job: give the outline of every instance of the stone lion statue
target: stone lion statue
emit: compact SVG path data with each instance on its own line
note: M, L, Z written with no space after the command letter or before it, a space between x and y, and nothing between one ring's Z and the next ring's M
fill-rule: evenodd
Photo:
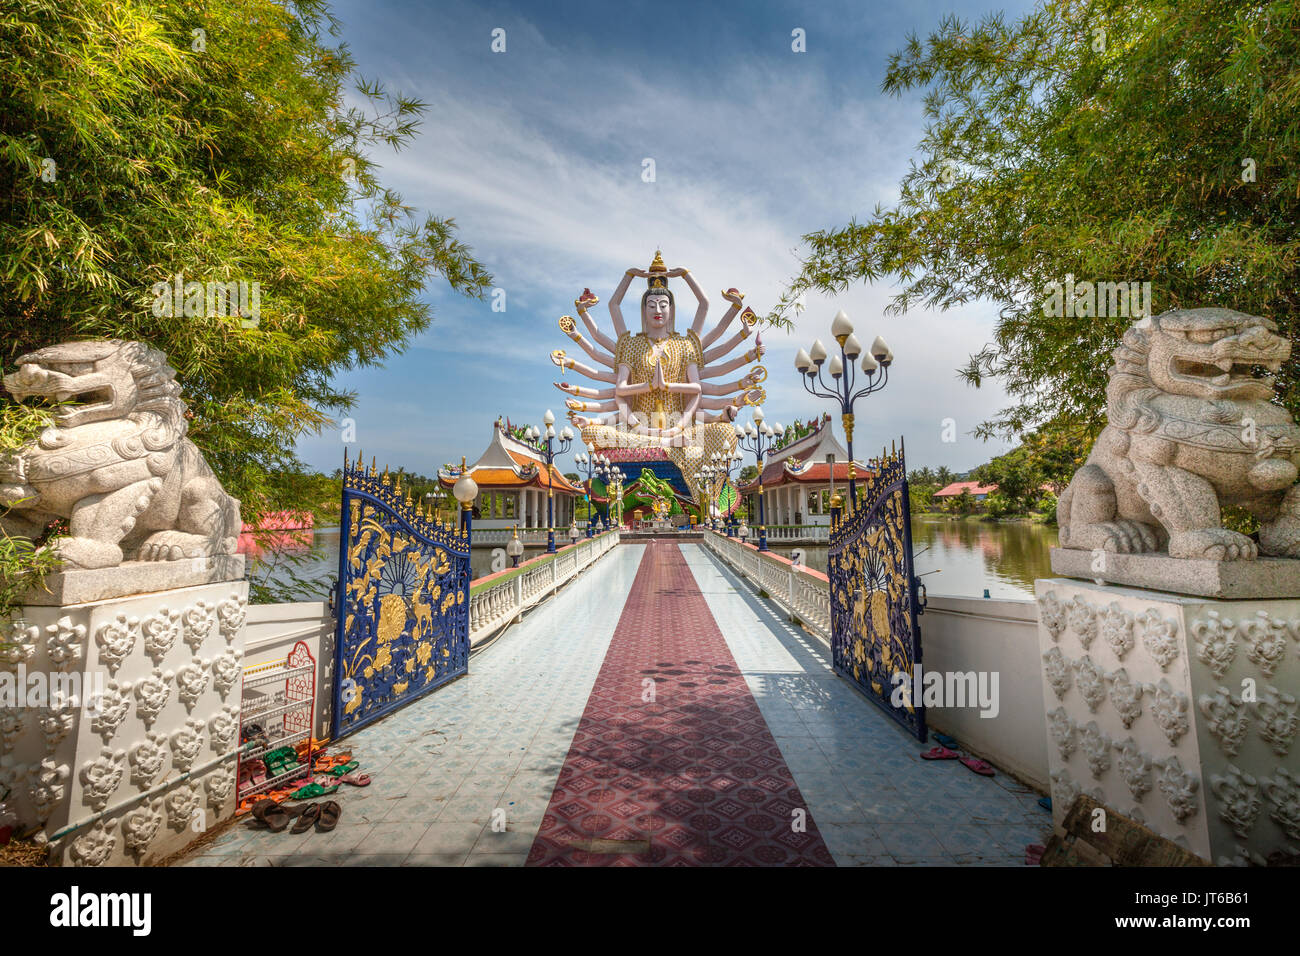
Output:
M234 553L241 528L239 502L226 494L195 445L187 439L186 407L165 354L138 341L66 342L19 357L17 371L4 377L4 387L17 401L32 398L64 403L55 410L55 423L15 455L0 457L0 522L7 532L34 537L54 518L68 518L71 532L57 546L65 567L91 569L118 566L127 556L149 561L171 561Z
M1296 485L1300 431L1286 410L1270 401L1274 387L1264 372L1277 372L1292 348L1270 320L1219 307L1172 311L1136 322L1115 351L1108 389L1108 424L1057 504L1061 547L1127 553L1167 551L1171 557L1217 560L1252 560L1259 554L1300 558L1300 486ZM1262 522L1259 540L1222 527L1220 505L1241 505Z

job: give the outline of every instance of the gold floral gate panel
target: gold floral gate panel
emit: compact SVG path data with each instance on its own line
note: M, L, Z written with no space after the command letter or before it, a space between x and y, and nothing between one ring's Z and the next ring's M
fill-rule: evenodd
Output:
M874 473L858 479L859 500L833 510L828 553L828 571L831 599L833 669L850 681L870 699L924 742L927 734L923 704L913 696L915 669L921 662L918 586L913 570L909 495L903 450L882 454Z
M332 724L332 735L336 740L468 672L469 627L470 541L464 530L440 523L402 490L400 479L377 473L373 462L368 470L362 461L344 464L343 477Z

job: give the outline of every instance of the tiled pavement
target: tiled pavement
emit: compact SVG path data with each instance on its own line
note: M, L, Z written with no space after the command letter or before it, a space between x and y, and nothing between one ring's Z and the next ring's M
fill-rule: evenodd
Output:
M592 570L471 660L470 675L348 738L347 744L374 781L369 788L340 790L343 814L333 833L273 834L241 822L183 860L181 866L407 865L523 865L527 860L647 547L624 543ZM681 552L734 659L701 662L737 665L764 720L809 811L811 824L838 865L1021 865L1025 844L1043 841L1051 817L1004 775L983 779L955 762L926 763L916 756L922 747L828 669L824 645L787 624L697 544L682 544ZM493 810L503 811L505 830L493 829Z
M527 863L534 866L831 865L833 861L786 764L675 542L654 540L647 549Z

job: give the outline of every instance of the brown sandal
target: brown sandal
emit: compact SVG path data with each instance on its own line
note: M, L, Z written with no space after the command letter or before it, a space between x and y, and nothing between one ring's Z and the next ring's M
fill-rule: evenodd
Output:
M307 806L303 811L291 829L291 833L300 834L306 831L316 824L320 818L322 809L320 804L313 803Z
M255 804L252 810L253 816L262 823L272 832L281 832L287 827L291 819L291 815L271 799L264 799Z
M335 828L341 815L341 806L335 801L325 801L320 807L319 818L316 825L319 832L329 832Z

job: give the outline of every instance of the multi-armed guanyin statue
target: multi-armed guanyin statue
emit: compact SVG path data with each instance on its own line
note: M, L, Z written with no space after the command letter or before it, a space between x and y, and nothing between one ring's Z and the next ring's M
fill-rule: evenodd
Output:
M757 317L751 308L743 308L743 294L733 288L721 293L732 305L712 329L702 334L708 314L708 300L686 268L667 269L658 251L648 271L628 269L609 304L615 339L601 332L587 311L600 300L587 289L574 303L594 343L580 333L571 316L561 317L559 327L603 369L594 368L554 350L551 360L563 370L572 369L612 387L597 389L559 381L557 387L575 397L567 401L571 421L580 429L583 441L595 449L641 449L647 460L667 459L677 466L693 497L697 495L694 473L715 452L729 455L735 448L736 437L733 422L742 404L761 404L766 370L758 365L733 382L707 382L758 360L764 352L759 334L754 348L732 359L723 360L750 335ZM698 301L694 321L685 334L675 330L675 302L667 281L681 276ZM641 301L641 333L629 333L620 310L622 299L636 276L649 280ZM711 348L739 313L742 327L723 343Z

